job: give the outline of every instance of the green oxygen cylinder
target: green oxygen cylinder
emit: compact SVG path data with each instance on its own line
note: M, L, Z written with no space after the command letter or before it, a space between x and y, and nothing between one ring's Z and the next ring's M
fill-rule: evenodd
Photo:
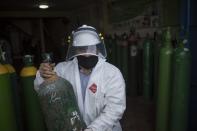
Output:
M69 81L57 76L58 75L53 75L53 76L44 80L44 81L39 87L37 91L40 101L44 116L46 125L48 130L49 131L82 131L86 128L85 123L82 118L82 114L81 116L80 113L72 86ZM43 56L43 61L44 63L48 63L50 64L52 62L51 55L52 54L46 53L45 53L41 56Z
M0 83L0 131L17 131L17 127L16 120L14 112L14 108L12 98L12 92L10 79L9 72L3 64L2 66L2 59L1 55L2 51L0 51Z
M11 82L11 86L12 94L13 102L15 111L15 115L17 124L18 130L23 130L22 119L22 115L20 99L20 91L17 75L15 70L13 66L10 64L9 63L6 58L7 58L6 55L6 53L4 52L2 52L3 64L6 68L8 70Z
M34 89L34 81L36 74L37 70L36 67L33 66L33 56L29 55L25 55L23 60L24 62L24 66L20 73L22 87L23 97L24 97L23 99L25 107L25 118L27 129L29 131L43 131L45 130L44 121L42 116L42 112L41 111L39 102L38 97Z
M159 68L158 89L157 105L156 116L156 131L169 131L169 121L170 105L171 87L172 73L171 75L172 69L172 59L173 49L171 43L171 37L170 30L169 27L165 35L165 40L163 44L163 46L160 51L159 60Z
M171 114L171 118L170 131L187 131L188 114L189 98L190 79L190 71L191 55L189 49L184 47L184 42L186 42L186 40L185 40L181 42L180 43L177 49L175 49L173 57L173 66L174 64L173 71L173 88L172 97Z
M146 100L150 100L152 99L153 91L153 45L149 38L147 37L144 42L143 47L143 95Z

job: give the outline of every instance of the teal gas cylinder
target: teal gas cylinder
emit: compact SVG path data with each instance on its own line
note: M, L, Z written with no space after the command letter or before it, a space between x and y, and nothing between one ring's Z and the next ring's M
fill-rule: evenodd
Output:
M35 90L34 89L34 81L36 74L37 70L36 67L33 66L33 57L30 55L25 55L24 58L24 66L20 73L22 87L23 95L23 99L25 107L25 117L27 128L28 131L44 131L45 129L44 125L44 121L41 110L39 102L38 97Z
M156 116L156 131L169 131L169 123L170 117L169 119L170 107L170 97L171 91L172 69L172 59L173 49L171 43L171 38L170 29L168 29L165 35L163 46L160 50L159 61L159 68L158 89L157 105Z
M188 124L188 116L189 98L190 79L190 72L191 58L191 54L189 49L184 47L184 46L183 42L187 41L185 39L184 41L181 41L178 47L178 48L175 49L173 56L173 84L172 99L171 110L171 114L170 131L187 131Z
M146 38L143 45L143 95L146 100L150 100L152 99L153 91L153 45L151 41L150 42L149 38Z

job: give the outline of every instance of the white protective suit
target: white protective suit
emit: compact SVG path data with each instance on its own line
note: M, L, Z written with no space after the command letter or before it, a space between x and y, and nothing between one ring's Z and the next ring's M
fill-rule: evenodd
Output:
M78 103L79 108L85 122L88 128L90 128L94 131L122 131L119 121L122 117L123 114L126 106L125 83L121 73L118 68L106 62L104 58L99 58L98 62L94 68L91 74L86 91L85 101L83 103L83 99L81 91L81 84L80 80L78 62L76 58L72 60L67 62L61 62L55 67L55 71L57 75L67 80L72 84ZM36 78L34 82L35 87L36 91L38 87L43 81L38 71ZM90 88L94 83L96 86L96 92L92 91Z

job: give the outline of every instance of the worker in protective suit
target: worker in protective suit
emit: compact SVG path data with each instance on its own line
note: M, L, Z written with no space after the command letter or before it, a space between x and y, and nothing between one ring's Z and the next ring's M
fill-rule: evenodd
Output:
M59 63L53 70L51 65L44 63L41 64L34 83L36 90L45 78L51 77L55 73L59 76L67 80L72 84L73 88L78 104L80 111L87 126L87 130L86 128L85 131L122 131L119 121L121 119L126 107L125 83L122 75L119 69L114 66L106 61L106 50L104 44L100 38L95 28L90 26L84 25L80 27L75 31L71 33L73 38L71 45L68 50L67 61Z

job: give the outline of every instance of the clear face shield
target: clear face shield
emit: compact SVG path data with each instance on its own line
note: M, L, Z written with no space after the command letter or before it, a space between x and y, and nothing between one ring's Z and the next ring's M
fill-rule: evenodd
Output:
M72 37L73 39L71 44L68 50L67 56L66 60L70 60L75 57L81 55L92 55L97 56L102 58L106 58L107 55L104 43L103 39L102 41L101 39L95 28L94 28L90 26L84 25L80 27L77 30L72 32Z
M107 57L106 48L105 50L105 45L102 43L97 43L99 44L84 46L73 46L71 45L68 49L67 57L66 60L70 60L75 57L81 55L94 55L102 58L106 58Z

